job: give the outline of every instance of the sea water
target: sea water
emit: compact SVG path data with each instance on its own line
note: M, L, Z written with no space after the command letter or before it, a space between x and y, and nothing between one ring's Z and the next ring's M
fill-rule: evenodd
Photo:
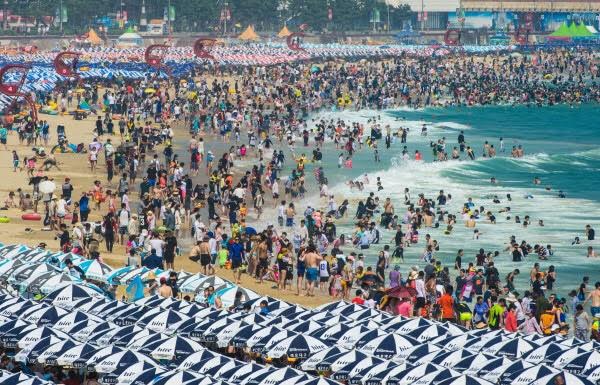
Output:
M420 242L405 250L405 262L400 269L404 273L413 265L423 266L424 236L429 234L440 243L440 250L434 255L452 270L457 250L464 249L463 266L474 258L481 247L486 251L501 251L495 262L503 282L507 273L518 267L522 273L516 280L517 291L529 290L529 272L534 262L539 262L544 272L551 265L555 266L558 278L553 291L564 297L570 290L578 288L583 276L589 276L592 283L600 279L600 259L587 259L587 246L597 247L597 241L587 241L584 232L586 223L600 231L600 127L597 104L573 107L563 106L544 107L508 106L457 108L431 108L420 110L374 111L349 111L320 114L314 118L337 119L363 123L369 133L368 119L376 118L383 128L388 123L394 133L400 127L410 127L407 146L412 159L416 149L424 155L424 162L403 161L401 155L403 146L398 139L386 150L383 140L379 141L380 162L375 162L372 148L364 147L353 157L354 169L337 168L337 157L342 152L330 144L326 145L322 165L329 180L329 188L339 204L345 197L351 201L349 220L338 221L338 232L350 234L354 231L353 218L358 200L364 200L372 190L379 196L381 203L390 196L400 220L405 213L404 188L409 188L414 203L418 193L424 193L427 198L435 198L442 189L453 197L443 209L457 216L458 221L450 235L444 235L445 223L438 228L420 228ZM467 160L464 152L460 161L434 162L430 142L445 137L448 154L457 144L457 136L462 129L468 145L475 149L476 161ZM511 235L515 235L519 243L523 240L532 245L552 245L555 254L547 261L540 261L534 253L521 262L513 262L506 248ZM498 223L492 224L482 215L476 226L482 236L474 240L473 229L465 227L459 211L470 196L477 207L483 206L494 213ZM363 191L348 188L346 181L356 178L361 181L363 172L368 174L369 183ZM367 264L374 264L382 245L374 245L365 252ZM482 157L484 141L494 145L499 156L491 159ZM522 145L525 153L524 158L510 158L510 151L513 145ZM523 219L528 214L532 223L528 227L515 223L515 215ZM382 244L389 243L395 233L381 230ZM375 183L377 177L381 178L384 189L378 193ZM510 218L498 211L507 206L511 208ZM427 126L427 136L420 135L423 123ZM505 153L500 152L500 136L504 141ZM576 236L580 237L581 245L571 245ZM541 185L533 185L534 176L541 179ZM493 195L499 196L500 204L492 203ZM559 189L567 195L565 199L558 198ZM491 177L496 177L497 184L490 184ZM511 203L506 198L506 194L512 194ZM295 148L298 154L306 148ZM537 225L540 218L546 226ZM320 208L326 204L321 197Z

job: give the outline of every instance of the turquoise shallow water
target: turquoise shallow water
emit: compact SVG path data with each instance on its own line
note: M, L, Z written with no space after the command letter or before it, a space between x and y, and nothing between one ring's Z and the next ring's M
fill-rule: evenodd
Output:
M379 116L381 124L390 124L393 130L400 126L411 127L407 145L411 155L417 149L424 153L425 162L401 161L402 146L398 141L389 149L380 148L382 162L374 163L372 150L364 150L355 156L353 170L336 169L338 151L330 149L324 152L324 165L332 190L340 201L344 197L351 199L353 214L358 200L377 188L373 182L364 191L350 190L344 182L367 171L372 182L378 175L383 182L384 190L379 193L380 198L391 197L400 216L404 214L403 191L407 186L415 195L420 192L434 198L441 188L454 197L445 209L456 215L468 197L472 197L475 204L495 213L499 223L493 225L481 219L476 227L484 234L479 240L473 240L472 231L465 228L460 220L452 235L444 235L442 229L424 229L421 234L429 233L442 244L437 256L451 268L457 249L462 248L466 251L463 261L472 259L480 248L490 251L501 250L501 257L495 261L503 278L512 268L520 268L522 275L516 284L519 291L528 288L528 271L537 258L531 257L522 263L514 263L503 250L510 236L515 234L518 241L525 240L531 244L551 244L555 252L554 257L541 263L543 269L554 264L559 274L555 291L564 296L578 285L584 275L590 276L590 281L600 280L600 259L586 259L587 245L596 246L596 241L570 246L574 236L584 237L584 226L589 223L600 231L600 135L599 108L596 104L570 108L566 106L542 107L494 107L406 110L385 112L365 111L322 114L327 119L338 117L367 124L367 119ZM429 143L445 136L448 148L456 145L460 130L464 130L468 144L474 148L477 156L475 161L434 162ZM407 250L405 272L409 265L419 264L423 248L422 243ZM487 140L498 149L499 157L492 159L481 158L483 143ZM525 228L514 222L514 215L529 215L534 225ZM522 145L525 150L524 158L514 159L509 157L512 145ZM508 219L497 211L504 206L511 206L512 218ZM367 261L375 261L378 247L367 253ZM499 137L504 137L506 154L499 152ZM425 123L428 127L428 137L420 136L420 127ZM566 193L567 199L559 199L556 194L560 188ZM353 232L351 223L340 226L347 233ZM533 185L532 180L536 176L542 179L542 185ZM499 195L501 204L492 204L493 195ZM514 198L509 204L504 198L508 192ZM498 184L490 185L490 177L496 177ZM544 228L536 225L540 218L545 222ZM392 237L390 233L383 236L387 241ZM524 199L530 193L534 199Z

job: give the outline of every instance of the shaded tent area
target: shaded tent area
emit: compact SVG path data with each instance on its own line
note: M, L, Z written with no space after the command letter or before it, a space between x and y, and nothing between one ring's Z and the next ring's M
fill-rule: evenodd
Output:
M291 35L293 33L286 27L288 26L284 26L280 31L277 36L281 38L285 38Z
M565 23L561 25L558 29L548 36L548 40L570 41L577 40L591 40L598 39L599 36L587 27L584 23L579 23L574 22L569 24Z
M244 32L241 33L238 37L238 39L242 40L251 41L256 41L260 39L260 37L255 31L253 26L249 25Z

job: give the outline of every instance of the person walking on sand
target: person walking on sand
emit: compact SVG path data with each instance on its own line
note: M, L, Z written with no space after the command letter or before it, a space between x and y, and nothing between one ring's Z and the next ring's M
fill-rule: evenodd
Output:
M300 258L301 261L303 261L306 268L306 282L307 280L306 296L314 296L315 285L318 285L319 275L319 265L322 259L322 258L316 251L314 244L310 243L306 250Z

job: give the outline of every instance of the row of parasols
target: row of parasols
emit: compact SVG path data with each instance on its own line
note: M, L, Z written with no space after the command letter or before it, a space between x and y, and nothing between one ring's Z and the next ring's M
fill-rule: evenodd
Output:
M333 383L340 381L352 384L378 385L440 384L444 385L545 384L592 385L600 379L600 344L559 336L523 335L485 329L467 331L456 325L419 318L407 319L354 304L335 302L312 310L268 297L257 297L245 302L251 311L230 312L176 299L152 296L130 303L106 298L99 289L67 281L38 302L3 293L0 298L0 344L16 352L15 359L22 362L71 367L99 373L102 383L133 384L227 384L254 385ZM35 260L41 251L8 246L0 249L3 260ZM246 360L255 359L273 364L264 367L256 363L237 360L219 353L235 351ZM268 304L268 316L254 311L264 299ZM24 380L40 383L36 378Z
M0 246L0 285L11 287L23 295L33 296L38 294L45 295L60 287L70 283L84 283L88 286L102 292L98 286L109 285L118 285L125 286L129 285L138 277L142 283L153 279L159 282L162 277L169 278L170 271L140 267L126 266L115 269L108 265L97 260L87 260L73 253L53 252L44 249L32 248L22 245ZM199 301L213 301L217 295L226 308L234 304L236 293L240 292L243 300L250 300L260 297L254 292L238 286L228 281L215 276L208 276L180 271L178 275L178 283L179 291L192 296ZM83 270L87 282L83 282L80 278L68 274L66 267L66 260L71 261ZM211 286L215 289L215 294L209 298L204 298L203 290ZM96 283L94 286L89 281Z

